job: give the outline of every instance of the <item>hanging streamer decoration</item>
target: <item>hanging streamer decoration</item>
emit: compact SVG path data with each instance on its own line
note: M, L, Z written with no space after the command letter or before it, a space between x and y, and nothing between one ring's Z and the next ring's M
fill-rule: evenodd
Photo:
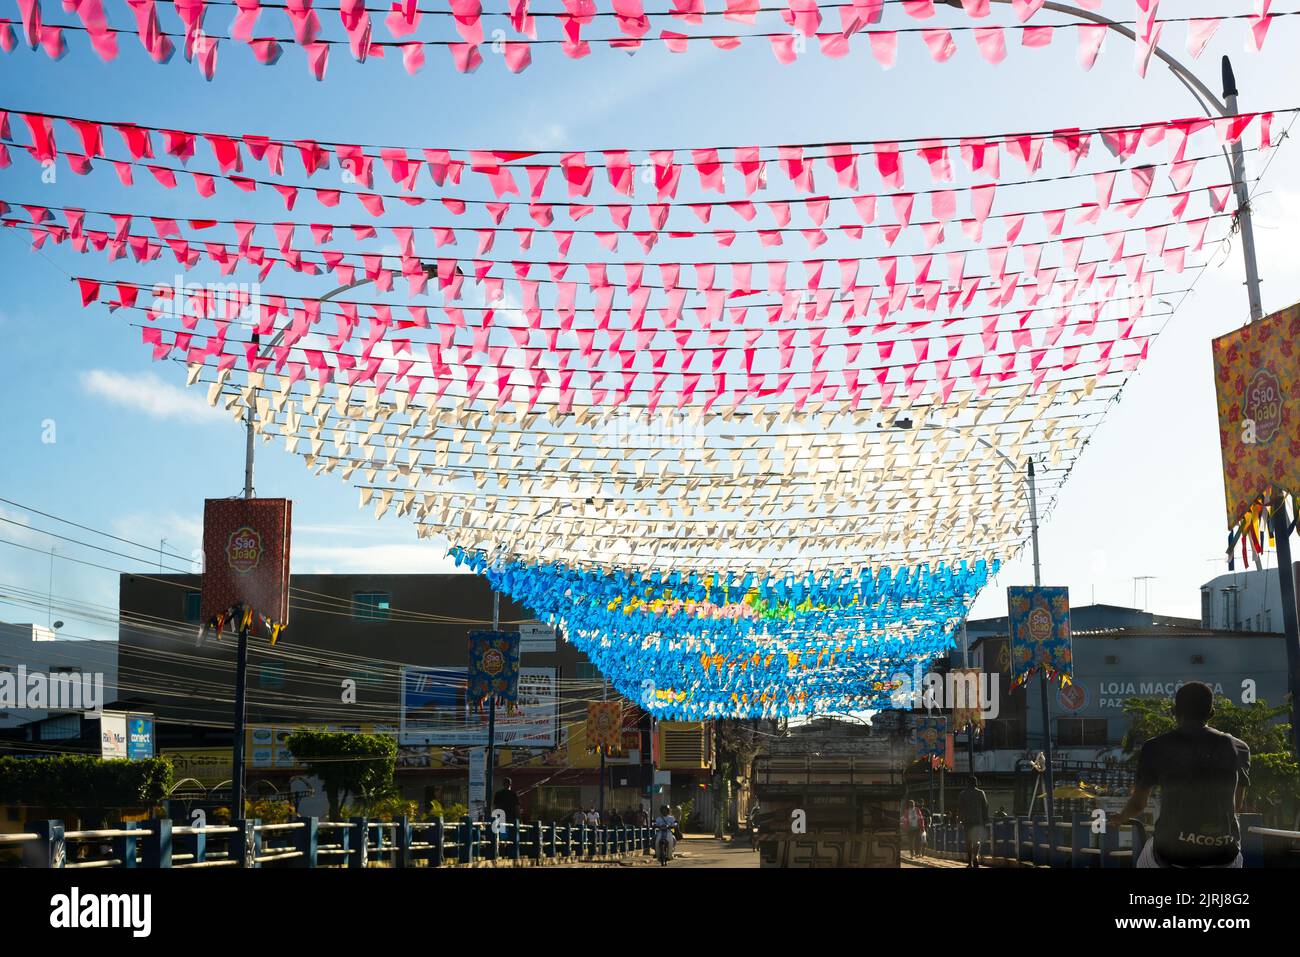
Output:
M1183 293L1205 243L1231 226L1230 187L1208 161L1225 145L1270 149L1275 113L1165 120L1123 126L903 140L557 153L329 143L294 135L163 129L123 121L0 110L0 159L64 165L76 176L114 175L125 195L143 183L192 187L205 204L257 193L285 206L285 214L191 216L106 201L100 209L0 197L0 225L29 232L34 248L109 261L74 271L81 304L106 306L160 360L180 360L211 403L283 442L310 469L349 480L377 517L394 510L582 649L621 693L658 718L773 717L889 707L899 679L951 647L954 632L989 575L1024 543L1020 477L1003 462L1032 460L1042 468L1044 514L1097 425L1169 316L1159 300ZM312 294L311 281L368 288L362 295ZM147 274L167 259L199 282ZM274 271L295 287L262 287ZM724 252L700 255L700 239Z
M1058 34L1075 45L1078 66L1090 71L1101 53L1107 28L1094 23L1041 23L1042 0L1013 0L1013 22L986 22L992 11L988 0L961 0L969 22L954 10L951 22L937 22L934 0L789 1L788 9L760 7L757 0L726 0L725 10L706 10L702 2L679 0L666 12L647 12L640 0L613 0L612 9L598 9L595 3L566 0L565 11L532 11L527 0L509 0L504 9L484 10L480 0L452 0L445 6L408 0L393 3L377 28L362 0L339 0L336 5L315 4L312 0L262 4L262 0L179 0L173 5L151 0L86 0L63 4L64 12L75 11L80 22L47 20L41 0L17 0L18 33L8 18L0 19L0 51L9 53L22 43L57 61L68 53L68 35L82 37L105 62L119 56L121 40L133 33L152 61L169 64L178 48L208 81L216 74L219 50L245 44L258 64L278 64L286 48L298 48L315 79L323 80L332 54L340 53L362 63L398 56L408 74L423 69L429 52L447 58L458 73L473 73L485 62L499 59L507 71L519 74L533 62L534 50L558 50L572 60L584 59L596 48L630 54L654 45L678 55L702 49L730 50L753 43L767 44L778 63L791 64L812 47L833 60L866 50L887 71L899 60L900 38L908 43L905 55L924 53L935 64L951 61L960 47L972 45L993 66L1006 59L1011 46L1037 50L1051 46ZM1260 51L1274 23L1299 11L1271 11L1272 0L1255 0L1255 9L1210 17L1158 17L1159 0L1135 0L1135 19L1118 22L1134 34L1134 69L1144 77L1166 25L1184 27L1189 56L1198 57L1226 20L1245 27L1247 51ZM883 12L890 9L892 30L883 26ZM900 6L907 19L891 18ZM1098 7L1096 0L1080 0L1084 6ZM329 26L337 13L341 27ZM661 26L671 17L673 30ZM583 34L594 23L598 32Z

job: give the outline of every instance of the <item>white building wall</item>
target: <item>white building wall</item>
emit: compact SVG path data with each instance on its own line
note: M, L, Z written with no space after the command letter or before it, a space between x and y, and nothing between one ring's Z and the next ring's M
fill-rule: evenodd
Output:
M27 674L51 675L63 668L82 675L103 675L103 704L114 701L118 697L117 646L115 641L85 640L60 638L55 631L40 625L0 622L0 671L10 671L17 675L19 667L25 667ZM0 729L8 729L48 717L51 712L47 710L11 708L0 702Z
M1215 629L1272 632L1281 632L1283 628L1281 613L1280 584L1276 567L1267 569L1233 572L1216 577L1202 586L1202 626Z

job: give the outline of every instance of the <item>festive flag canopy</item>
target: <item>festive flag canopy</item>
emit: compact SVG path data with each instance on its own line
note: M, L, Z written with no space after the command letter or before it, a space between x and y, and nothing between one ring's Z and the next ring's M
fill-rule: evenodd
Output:
M986 62L997 65L1015 48L1045 49L1058 42L1072 46L1078 66L1090 71L1101 52L1109 27L1097 22L1073 22L1043 8L1045 0L787 0L786 4L763 5L757 0L726 0L721 10L700 0L674 0L670 8L647 10L642 0L612 0L608 6L588 0L562 0L562 9L537 7L529 0L511 0L484 8L480 0L450 0L434 3L410 0L367 6L364 0L266 2L251 0L63 0L60 20L47 19L50 0L16 0L19 29L0 19L0 51L13 52L20 42L56 60L68 54L70 35L79 56L87 45L103 60L114 60L131 33L154 61L165 65L180 51L208 80L216 73L220 51L247 45L237 56L242 62L276 66L287 48L321 81L333 55L349 56L359 62L399 57L406 73L421 71L429 54L444 58L457 72L470 73L496 59L511 73L520 73L533 62L535 52L581 60L598 47L632 54L653 43L677 55L706 49L733 50L744 44L769 44L777 63L788 64L814 49L830 59L866 52L884 69L892 69L900 55L924 55L937 64L951 60L961 45L972 44ZM1272 11L1272 0L1258 0L1211 17L1160 16L1160 0L1135 0L1129 8L1132 19L1118 21L1134 35L1134 67L1143 77L1167 25L1183 31L1188 54L1197 58L1225 20L1240 25L1248 50L1261 50L1276 20L1295 16L1299 11ZM1076 0L1085 11L1101 10L1101 0Z
M320 472L356 485L362 505L408 518L465 565L566 633L622 692L659 716L785 715L888 706L900 674L944 651L982 585L1026 541L1025 465L1036 463L1042 512L1203 266L1204 246L1230 232L1232 181L1221 147L1267 150L1293 110L1101 127L802 143L617 146L559 153L492 144L320 142L305 130L187 130L118 117L59 116L0 105L0 166L30 163L115 182L117 199L92 210L0 186L0 223L65 256L83 307L105 307L159 359L184 364L188 383ZM235 13L231 33L267 63L294 41L321 71L331 43L345 43L359 59L382 54L363 4L337 6L347 39L325 39L316 7L298 1L266 12L293 22L294 40L256 38L260 4L176 3L186 29L170 38L152 2L132 2L142 44L160 61L181 45L210 73L218 40L199 28L209 6ZM580 29L602 17L638 44L651 28L640 2L565 3L566 14L530 12L526 1L510 4L506 64L521 70L550 25L563 30L565 53L585 43ZM877 30L882 3L835 4L845 29L822 41L817 3L791 2L785 22L831 54L864 31L877 58L891 57L897 31ZM968 31L995 63L1011 30L1038 46L1063 26L965 26L917 29L936 60ZM462 68L488 43L478 3L451 5L453 52ZM447 13L405 4L384 15L410 68L422 14L446 27ZM117 36L98 1L71 5L100 55L112 56ZM23 38L61 53L61 28L45 24L37 0L20 0ZM1161 30L1154 0L1138 3L1138 47L1149 55ZM193 213L131 200L143 185L189 195ZM715 15L681 0L666 16L696 24ZM284 215L247 215L247 196L272 198ZM766 10L729 1L726 17L746 25ZM991 5L973 0L944 13L982 19ZM933 4L901 3L908 18L928 20ZM1101 43L1078 26L1087 67ZM1027 22L1042 4L1017 0L1012 12ZM1213 27L1188 24L1200 47Z

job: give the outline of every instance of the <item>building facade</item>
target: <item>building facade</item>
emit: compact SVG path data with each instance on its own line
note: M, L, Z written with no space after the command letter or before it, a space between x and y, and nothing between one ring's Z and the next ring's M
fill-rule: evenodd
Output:
M392 735L399 744L397 783L404 798L447 806L470 802L471 765L481 760L487 740L487 713L467 710L464 690L468 631L492 628L493 594L484 578L465 574L378 574L370 575L292 575L288 626L275 645L250 640L247 688L246 777L251 794L308 794L306 812L320 812L318 790L284 743L295 728L314 727ZM154 713L159 751L173 760L178 778L191 779L195 790L218 791L230 781L236 637L203 635L199 619L201 575L121 576L119 658L122 706ZM520 702L517 711L497 710L495 783L510 776L527 816L540 819L570 814L577 807L596 807L600 785L600 757L588 752L585 734L587 702L615 695L584 655L502 595L497 609L502 630L521 630ZM709 729L700 723L655 722L626 702L623 752L606 760L605 801L606 811L633 809L656 794L694 794L709 778L713 756Z
M28 623L0 623L0 732L10 731L24 725L67 713L101 709L117 697L117 643L112 641L84 640L60 637L56 629ZM78 726L75 713L69 720L69 727Z
M1287 657L1283 634L1206 628L1198 622L1114 606L1092 605L1071 609L1073 677L1069 687L1049 686L1048 707L1057 785L1084 782L1102 787L1113 801L1127 797L1133 774L1121 745L1130 723L1123 709L1128 699L1170 700L1183 683L1202 680L1218 694L1238 702L1253 700L1282 704L1287 692ZM1008 812L1022 810L1037 776L1030 763L1045 748L1039 678L1032 678L1027 686L1010 692L1011 653L1006 617L968 622L970 666L995 675L1000 690L998 715L986 721L972 748L964 733L957 733L952 769L962 775L974 768L986 789L993 789ZM961 651L953 655L960 665Z
M1201 587L1201 623L1203 627L1224 630L1264 632L1269 633L1283 630L1281 594L1278 573L1275 568L1231 572L1212 579ZM1293 565L1293 572L1300 581L1300 562Z

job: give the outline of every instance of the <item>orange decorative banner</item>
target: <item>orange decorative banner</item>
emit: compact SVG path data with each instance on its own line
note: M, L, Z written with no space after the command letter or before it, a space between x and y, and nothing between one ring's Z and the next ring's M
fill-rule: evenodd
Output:
M588 748L610 754L620 751L622 744L622 703L616 699L612 701L594 701L588 703L586 730L586 740Z
M1300 352L1300 305L1295 305L1213 340L1213 351L1228 525L1234 529L1254 513L1257 502L1266 504L1281 493L1300 493Z
M982 699L981 671L977 668L959 668L952 671L952 685L954 700L949 702L952 712L952 726L956 731L972 724L982 729L984 721L984 703Z

